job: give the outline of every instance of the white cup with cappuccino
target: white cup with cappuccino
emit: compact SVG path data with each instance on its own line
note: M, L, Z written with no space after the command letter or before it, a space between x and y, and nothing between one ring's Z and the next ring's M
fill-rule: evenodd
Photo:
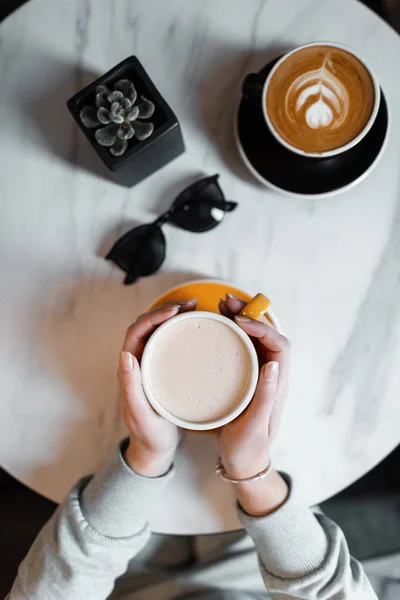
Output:
M287 53L278 60L266 77L259 74L249 74L243 82L243 94L253 103L257 103L262 110L266 124L278 142L289 150L300 155L312 158L325 158L345 152L360 142L372 127L378 113L380 102L380 86L373 69L357 52L343 45L330 42L314 42L296 48Z
M259 370L258 359L253 343L246 333L231 320L219 314L203 311L197 311L181 314L165 322L154 332L145 346L141 363L143 387L148 401L161 416L183 428L193 430L209 430L223 426L241 414L249 404L255 392Z

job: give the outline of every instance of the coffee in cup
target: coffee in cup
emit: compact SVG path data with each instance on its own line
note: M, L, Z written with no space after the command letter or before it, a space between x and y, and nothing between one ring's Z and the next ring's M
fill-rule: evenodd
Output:
M142 359L143 386L147 398L158 413L180 426L190 429L206 430L221 426L237 417L249 403L254 393L258 376L258 364L256 352L250 338L235 323L221 315L202 311L197 311L192 313L185 313L172 318L157 329L146 345Z
M380 88L372 69L353 51L339 44L325 43L312 43L295 49L280 58L267 77L263 79L260 100L266 123L277 140L291 151L310 157L327 157L343 152L358 143L367 134L375 119L379 108L380 96ZM255 78L263 77L257 73L246 78L243 86L245 95L250 86L256 83Z

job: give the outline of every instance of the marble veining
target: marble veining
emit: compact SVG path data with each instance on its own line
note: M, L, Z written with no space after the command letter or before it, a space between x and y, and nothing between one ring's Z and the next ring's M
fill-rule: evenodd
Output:
M367 436L373 431L381 409L381 398L385 396L392 369L397 367L393 364L398 333L395 325L399 323L400 301L400 264L398 258L400 254L400 195L398 191L396 209L386 244L379 259L379 262L371 274L370 284L362 300L356 319L343 348L338 354L332 367L324 411L332 415L335 405L335 400L347 385L353 382L355 398L352 423L354 428L360 435ZM383 353L379 351L383 346L387 350Z
M274 455L275 465L292 473L310 505L323 501L368 471L400 442L399 304L400 198L398 173L400 128L400 75L392 59L400 52L400 38L371 12L354 0L268 0L207 0L199 3L188 0L32 0L2 23L0 31L0 123L0 207L0 376L1 380L0 463L15 476L50 498L60 501L77 478L96 469L126 432L120 418L116 371L118 354L127 325L165 289L186 280L208 277L230 279L250 292L264 291L269 297L293 348L291 391ZM233 142L233 121L243 76L292 46L317 40L334 40L354 47L373 65L392 109L392 132L384 158L364 183L340 196L322 201L281 197L254 181L243 165ZM131 190L120 187L112 180L68 114L65 103L74 92L131 54L137 54L180 119L187 149L184 155ZM130 287L122 287L122 274L103 258L115 240L136 223L149 222L166 209L181 189L200 175L218 172L226 197L240 204L216 230L198 236L166 225L167 256L163 271ZM169 533L206 533L238 528L230 488L212 474L217 451L214 437L191 435L185 437L177 462L177 477L164 498L164 510L152 516L153 530Z

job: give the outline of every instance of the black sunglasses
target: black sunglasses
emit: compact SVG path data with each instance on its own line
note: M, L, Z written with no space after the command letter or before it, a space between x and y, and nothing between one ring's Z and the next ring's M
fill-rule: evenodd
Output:
M151 275L160 268L165 258L166 250L166 242L161 226L169 221L185 230L200 233L208 231L214 228L224 219L225 213L233 211L238 204L234 202L226 201L218 182L219 174L198 180L180 193L169 209L152 223L133 228L118 240L105 258L112 261L121 269L127 273L124 281L125 285L133 283L140 277Z

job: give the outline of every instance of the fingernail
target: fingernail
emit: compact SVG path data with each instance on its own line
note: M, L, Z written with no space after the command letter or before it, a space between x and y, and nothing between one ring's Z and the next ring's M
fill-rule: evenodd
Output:
M236 321L238 321L240 323L252 323L253 321L253 320L245 316L244 316L239 315L234 317Z
M131 353L124 351L123 350L120 354L120 358L121 364L122 367L128 370L133 370L133 362Z
M167 308L167 310L172 312L173 311L178 312L180 310L181 306L181 304L177 304Z
M219 303L225 303L225 300L222 298L220 298L219 301Z
M271 382L276 380L278 375L279 369L279 363L276 361L270 361L264 366L263 373L263 377L264 381L269 381Z
M230 293L226 293L225 298L228 299L241 300L238 297Z
M196 302L196 298L193 298L191 299L179 302L178 304L181 306L183 305L187 305L194 304Z

